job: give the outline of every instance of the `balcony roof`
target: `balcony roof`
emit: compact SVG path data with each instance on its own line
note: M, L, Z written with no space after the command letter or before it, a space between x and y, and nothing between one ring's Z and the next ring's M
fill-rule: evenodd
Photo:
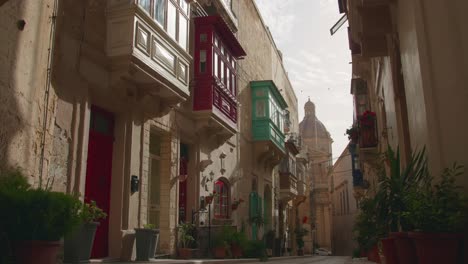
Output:
M247 55L245 51L239 42L234 34L230 29L222 17L218 16L208 16L204 17L198 17L194 18L195 24L196 26L205 25L213 25L217 33L221 36L224 41L223 42L230 50L233 56L239 59L244 57Z
M272 80L261 80L257 81L250 81L251 87L266 86L268 86L269 90L271 91L273 95L277 100L280 105L281 108L286 109L288 106L285 100L279 90L275 84Z

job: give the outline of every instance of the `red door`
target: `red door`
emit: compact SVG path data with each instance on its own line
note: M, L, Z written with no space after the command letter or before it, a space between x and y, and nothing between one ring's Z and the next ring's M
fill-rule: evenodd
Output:
M114 122L112 114L96 107L92 105L91 112L91 116L89 137L88 152L87 169L85 189L85 201L94 200L97 204L107 215L106 219L100 221L100 224L97 230L91 257L94 258L102 258L108 256L108 243L109 221L110 197L110 191L112 164L113 141L114 127Z

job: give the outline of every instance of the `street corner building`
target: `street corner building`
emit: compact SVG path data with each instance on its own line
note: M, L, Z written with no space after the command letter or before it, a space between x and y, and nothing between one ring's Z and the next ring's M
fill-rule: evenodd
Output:
M307 253L311 253L313 240L328 248L330 243L328 196L322 190L326 180L325 168L329 166L331 137L319 121L313 126L299 124L297 99L283 63L283 55L278 49L253 0L240 1L133 0L82 1L63 0L15 1L0 1L0 34L2 38L0 49L0 167L20 167L34 186L46 181L51 184L52 190L80 196L83 201L94 201L108 216L98 227L91 258L133 260L135 229L152 223L160 232L155 254L177 256L179 223L192 222L197 226L199 255L209 255L210 240L226 226L245 231L250 240L266 236L269 255L280 256L297 249L295 229L301 226L310 231L316 228L316 238L305 238ZM309 167L310 157L315 160L312 173ZM317 182L310 188L314 173ZM263 225L252 221L263 218Z

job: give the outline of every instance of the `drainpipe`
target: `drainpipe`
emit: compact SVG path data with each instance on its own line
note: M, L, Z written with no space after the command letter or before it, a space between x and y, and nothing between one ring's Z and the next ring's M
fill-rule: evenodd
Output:
M56 33L56 22L58 7L58 0L54 0L52 16L50 17L51 21L49 37L48 54L47 64L46 77L45 90L43 103L44 107L44 112L42 126L42 135L40 145L40 152L39 175L39 188L42 188L43 182L43 174L45 154L45 145L47 129L48 109L49 105L49 101L51 82L51 73L53 60L55 39Z

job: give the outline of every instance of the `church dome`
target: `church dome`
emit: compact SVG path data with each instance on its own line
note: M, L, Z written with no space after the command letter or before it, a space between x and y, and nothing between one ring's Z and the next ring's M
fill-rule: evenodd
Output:
M311 103L310 98L305 104L304 108L305 112L305 118L300 122L299 127L302 138L330 138L330 135L326 128L323 124L315 115L315 105L312 101Z

